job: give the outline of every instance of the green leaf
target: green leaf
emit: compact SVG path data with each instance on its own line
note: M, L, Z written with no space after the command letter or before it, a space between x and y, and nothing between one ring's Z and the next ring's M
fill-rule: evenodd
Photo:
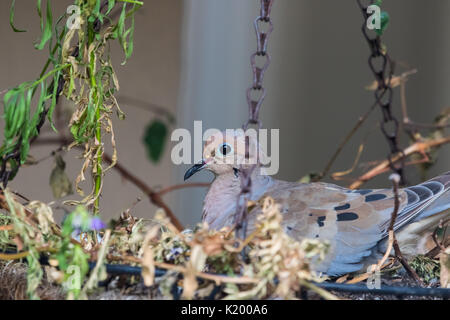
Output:
M50 123L52 129L56 132L57 132L57 130L54 125L53 120L53 116L54 108L56 107L58 88L59 79L61 75L61 71L59 69L54 76L53 83L53 90L51 98L51 102L47 115L47 117Z
M388 13L384 11L382 11L380 15L381 21L380 25L380 29L375 29L375 33L376 32L378 36L381 36L383 34L387 27L389 23L389 20L390 18Z
M14 26L14 18L15 4L15 0L13 0L10 9L10 25L14 32L26 32L26 30L22 30L18 29Z
M127 59L129 59L131 56L133 52L134 48L134 38L135 20L134 15L132 15L131 20L131 26L125 33L125 38L129 37L128 38L128 45L125 52L126 58Z
M167 127L164 123L159 120L155 120L150 124L148 125L145 131L144 139L144 143L146 147L148 155L151 161L155 163L159 161L163 153L164 148L168 131Z
M107 15L111 12L115 5L115 0L108 0L108 7L107 11L105 15Z
M44 19L42 13L42 7L41 0L37 0L37 8L40 19L41 32L42 32L41 40L39 44L35 45L36 49L41 50L43 49L47 42L51 39L52 35L52 26L53 22L52 15L50 0L47 0L46 20L45 27L44 26Z
M20 88L14 88L6 93L4 97L4 112L5 124L4 131L5 141L7 145L10 144L15 135L13 131L13 123L16 117L15 112L17 111L16 107L16 103L20 93Z
M132 9L127 13L126 11L127 3L125 2L122 8L121 14L118 21L114 36L118 38L120 44L125 54L125 59L122 63L123 66L126 63L127 59L131 57L134 49L134 34L135 24L134 11L141 6L138 4L134 4ZM126 29L125 25L126 19L131 14L131 25L129 29Z
M68 91L67 94L67 98L70 99L72 98L72 94L75 87L74 74L73 66L71 64L69 74L70 75Z
M44 106L46 95L47 88L45 82L41 82L41 90L36 110L33 116L29 125L30 131L31 131L30 136L33 137L38 136L37 127L39 123L41 114L44 110Z
M96 0L96 3L92 12L92 16L88 18L90 19L93 18L93 19L92 23L97 17L102 24L103 22L103 16L100 12L101 2L101 0Z
M20 154L21 164L23 164L26 162L30 147L30 136L31 130L29 122L31 102L33 94L33 90L29 89L31 90L28 90L26 99L25 104L25 110L24 119L22 124L20 124L21 127L24 126L22 130L21 129L22 134L21 139L22 141L21 146L21 150Z
M124 51L126 51L126 38L124 41L123 35L125 31L125 27L126 11L126 3L124 3L117 25L117 31L119 42Z

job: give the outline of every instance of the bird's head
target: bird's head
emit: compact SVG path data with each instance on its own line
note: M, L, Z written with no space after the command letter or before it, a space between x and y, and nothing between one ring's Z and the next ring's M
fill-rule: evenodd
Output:
M244 134L243 130L230 130L226 132L217 132L211 135L206 141L203 148L203 159L186 171L184 178L186 180L199 171L203 169L207 169L217 175L221 175L229 173L233 173L237 176L241 166L245 168L258 163L258 149L259 151L259 160L263 159L264 153L258 143L256 135L248 134Z

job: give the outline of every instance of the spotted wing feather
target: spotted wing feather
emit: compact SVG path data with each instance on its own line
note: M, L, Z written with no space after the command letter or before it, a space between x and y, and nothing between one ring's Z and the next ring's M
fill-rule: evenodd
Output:
M320 183L308 184L281 183L265 194L274 198L280 205L280 210L283 215L283 225L290 236L299 240L303 238L315 238L330 241L331 249L326 260L316 268L330 275L337 275L360 270L363 266L362 262L363 258L369 256L378 242L387 236L387 231L394 206L394 195L391 189L363 190L350 190L329 184ZM450 172L416 186L399 190L400 205L397 219L394 228L398 229L410 222L422 218L439 209L450 206L449 190L450 186ZM438 206L433 206L437 199L442 203ZM261 209L256 209L250 215L254 216Z

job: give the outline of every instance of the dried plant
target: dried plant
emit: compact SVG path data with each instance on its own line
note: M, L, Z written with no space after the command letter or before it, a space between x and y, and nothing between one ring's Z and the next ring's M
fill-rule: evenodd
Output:
M263 212L258 219L258 224L255 232L246 240L235 245L237 241L232 231L227 228L219 231L212 231L204 224L198 226L195 230L182 233L177 232L160 210L156 217L162 226L154 226L148 231L144 241L144 245L140 252L144 266L143 275L149 285L154 283L152 270L157 266L173 270L183 275L183 297L188 298L198 298L211 292L212 288L205 284L200 289L198 278L211 279L217 282L226 284L224 291L226 299L240 299L278 297L289 299L296 297L301 285L313 281L320 281L325 280L313 272L310 262L314 259L323 259L329 246L316 240L305 240L298 242L289 237L284 231L281 225L282 217L278 206L272 198L264 198L262 207ZM249 260L243 259L242 250L246 243L250 249L248 254ZM173 276L161 280L174 282ZM228 276L220 276L224 270ZM312 287L312 283L308 283L308 287ZM328 294L327 298L333 297Z
M93 207L94 213L99 213L99 197L101 193L104 173L116 163L117 155L111 116L115 110L121 120L124 116L113 94L120 88L110 57L110 43L117 39L125 54L125 62L133 53L134 13L143 3L139 1L125 0L97 0L93 1L75 0L72 7L77 8L78 16L74 17L65 13L53 24L51 1L47 0L45 15L42 2L38 0L37 4L42 34L40 42L35 48L41 50L48 46L50 53L48 60L37 80L23 83L10 90L4 95L5 115L5 138L0 150L1 179L4 185L15 176L19 168L27 159L31 142L38 137L41 128L47 118L52 128L56 131L53 121L53 115L58 99L62 95L74 103L75 107L68 126L74 140L70 147L84 145L83 157L84 161L81 171L76 180L76 191L83 196L84 192L78 185L85 180L85 171L91 167L91 175L94 182L91 192L80 201L70 201L66 204L84 204ZM110 135L113 152L111 164L107 167L103 167L104 139L105 133ZM15 32L21 32L13 24L15 13L13 0L10 15L11 26ZM112 16L119 5L121 7L117 21ZM38 102L33 114L32 110L32 102L36 95ZM47 71L52 64L54 69ZM130 27L125 27L129 20Z

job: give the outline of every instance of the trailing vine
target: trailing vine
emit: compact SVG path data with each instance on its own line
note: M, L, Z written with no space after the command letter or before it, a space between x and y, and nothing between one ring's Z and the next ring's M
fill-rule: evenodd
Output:
M40 21L41 37L34 47L39 50L49 48L49 57L36 81L25 82L10 90L4 96L4 118L5 124L3 144L0 148L0 178L4 186L15 177L19 169L26 161L32 141L38 137L41 128L47 119L54 131L56 131L52 117L61 94L74 103L76 107L69 124L69 128L74 140L71 146L84 145L84 163L76 180L77 193L85 197L80 201L70 201L66 204L83 204L93 207L94 213L99 214L99 199L102 189L104 173L115 164L117 157L111 116L115 110L121 120L124 116L114 96L120 87L110 57L110 42L117 39L125 55L124 63L133 53L134 14L144 3L140 1L124 0L75 0L73 5L53 23L51 0L46 1L45 15L43 1L37 0L36 7ZM105 136L109 134L113 151L112 163L106 168L102 162ZM94 184L91 191L86 197L79 184L85 180L85 173L89 167ZM25 32L14 26L14 14L15 0L13 0L10 13L10 25L15 32ZM32 106L35 98L37 102L36 107ZM113 17L118 14L118 18Z

